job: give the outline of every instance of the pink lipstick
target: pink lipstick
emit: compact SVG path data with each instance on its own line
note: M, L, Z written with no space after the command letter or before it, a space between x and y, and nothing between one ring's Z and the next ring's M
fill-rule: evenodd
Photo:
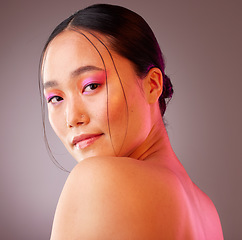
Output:
M104 134L83 134L79 136L73 138L72 144L78 149L83 149L91 145L92 144Z

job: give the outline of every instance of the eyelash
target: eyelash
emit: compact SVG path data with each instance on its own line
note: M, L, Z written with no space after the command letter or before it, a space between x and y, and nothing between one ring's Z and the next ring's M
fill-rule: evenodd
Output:
M83 93L88 92L94 91L94 90L98 88L101 84L96 83L92 83L87 85L83 88ZM49 103L55 104L63 100L63 98L59 96L54 96L50 97L47 101ZM87 89L88 87L91 89L87 91ZM55 99L55 102L52 101Z
M52 104L58 103L59 102L63 100L63 98L59 96L53 96L48 99L48 103L51 103L52 102ZM54 102L51 101L54 99L56 99L56 102Z
M101 84L96 83L92 83L87 85L86 85L83 90L83 94L85 92L89 92L93 91L99 87L100 87ZM90 90L88 91L86 90L89 86ZM93 87L95 88L92 88Z

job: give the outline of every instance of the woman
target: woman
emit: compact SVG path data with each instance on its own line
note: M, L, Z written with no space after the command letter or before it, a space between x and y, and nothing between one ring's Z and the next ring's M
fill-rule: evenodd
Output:
M55 215L51 237L52 240L69 239L184 239L223 239L220 221L216 210L210 199L194 185L173 151L163 121L166 105L173 92L171 81L165 74L165 68L162 54L154 34L145 21L137 14L127 9L112 5L98 4L79 11L61 23L53 32L49 38L43 51L41 62L42 87L48 106L49 120L54 130L65 146L78 163L69 175L59 200Z

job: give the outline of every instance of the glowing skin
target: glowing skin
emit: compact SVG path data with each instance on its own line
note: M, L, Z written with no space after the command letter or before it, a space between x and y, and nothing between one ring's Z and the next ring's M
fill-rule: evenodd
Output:
M129 156L135 153L137 149L145 140L150 132L151 128L150 105L147 101L141 88L142 85L135 72L130 62L126 59L112 52L115 64L117 68L118 74L115 70L113 63L106 49L93 36L89 36L91 40L100 52L105 62L105 67L101 58L95 49L81 34L70 31L66 31L58 36L53 41L47 50L43 68L43 78L45 89L45 94L48 104L49 120L55 132L69 151L77 161L93 156ZM73 144L73 138L84 134L91 134L94 136L77 144ZM127 103L120 82L121 79L126 97Z
M107 51L101 43L91 35L87 35L99 51L104 60L104 64L99 54L89 41L79 33L71 31L65 31L56 37L50 44L46 52L43 67L43 78L45 96L48 103L49 120L55 132L75 159L79 162L70 174L60 197L55 216L51 238L56 240L67 239L100 239L100 235L105 239L223 239L219 218L215 208L209 198L194 185L172 150L160 113L157 100L162 91L162 73L156 69L150 70L147 76L142 80L138 78L131 63L126 59L112 52L117 72Z

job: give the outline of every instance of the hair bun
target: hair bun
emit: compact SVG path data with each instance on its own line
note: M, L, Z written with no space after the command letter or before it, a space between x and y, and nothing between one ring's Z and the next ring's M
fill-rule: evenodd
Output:
M173 92L174 92L173 90L173 86L170 79L167 75L164 74L163 83L163 88L162 97L165 98L172 98Z

